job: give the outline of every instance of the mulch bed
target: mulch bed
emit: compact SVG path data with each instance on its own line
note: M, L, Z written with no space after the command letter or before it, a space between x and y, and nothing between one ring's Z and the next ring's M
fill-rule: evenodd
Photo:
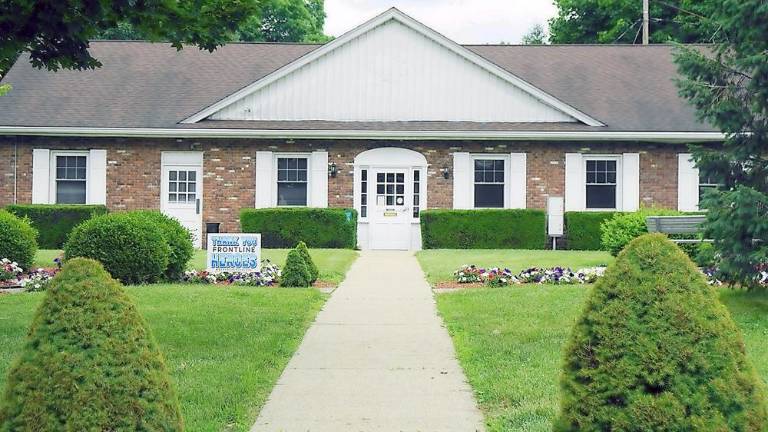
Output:
M453 281L437 282L433 287L434 290L448 290L465 289L482 288L486 286L482 282L468 283L461 283Z

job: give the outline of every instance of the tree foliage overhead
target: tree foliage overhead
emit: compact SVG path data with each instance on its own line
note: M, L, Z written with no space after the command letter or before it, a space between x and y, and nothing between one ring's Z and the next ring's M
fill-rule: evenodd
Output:
M748 360L740 332L725 306L719 302L716 288L712 287L685 254L662 234L648 234L632 241L609 268L591 292L584 310L576 324L566 349L561 386L561 413L555 424L554 431L644 431L730 431L763 432L768 424L764 384Z
M733 280L749 286L755 284L756 266L768 264L768 25L768 4L763 0L721 0L713 7L711 16L721 27L724 41L716 45L713 50L704 51L681 46L674 55L682 78L678 82L680 92L696 109L699 117L723 131L727 137L723 145L715 147L693 146L692 151L697 165L704 175L723 185L723 189L711 191L703 197L703 207L709 209L707 216L707 235L715 240L715 247L721 256L720 269Z
M15 60L19 53L29 52L32 64L52 70L64 69L88 69L100 66L98 60L92 57L88 49L88 40L96 37L103 31L117 27L119 23L126 23L148 39L169 41L174 47L181 48L182 43L192 44L211 51L230 40L232 33L258 10L256 0L5 0L0 3L0 71L7 70Z
M523 35L521 42L526 45L541 45L547 43L548 37L545 28L540 24L536 24L530 28L527 33Z
M558 15L549 21L550 42L566 44L579 43L632 43L641 39L642 18L642 0L553 0L558 9ZM709 42L718 37L717 25L713 21L701 18L708 16L710 8L720 0L650 0L650 42L657 43L675 41L684 43Z
M256 41L273 42L326 42L329 38L322 33L325 19L324 0L262 0L248 17L230 33L226 37L226 41L237 41L252 42ZM151 39L146 33L125 21L121 21L115 27L101 31L96 38L112 40L136 40Z

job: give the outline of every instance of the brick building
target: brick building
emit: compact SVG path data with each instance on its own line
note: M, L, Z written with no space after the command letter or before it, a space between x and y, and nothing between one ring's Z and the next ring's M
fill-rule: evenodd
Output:
M201 240L206 222L220 223L223 231L237 231L239 209L281 206L352 207L360 212L359 239L363 248L419 248L419 211L428 208L545 208L549 197L564 197L566 210L634 210L647 205L695 211L701 187L706 185L691 162L686 143L722 141L722 134L696 120L693 110L677 96L671 46L462 46L453 42L393 8L328 44L230 44L210 54L190 47L178 52L165 44L138 42L92 42L92 52L105 66L94 71L40 72L23 56L1 82L13 84L13 91L0 99L0 203L104 203L112 210L154 208L179 218Z

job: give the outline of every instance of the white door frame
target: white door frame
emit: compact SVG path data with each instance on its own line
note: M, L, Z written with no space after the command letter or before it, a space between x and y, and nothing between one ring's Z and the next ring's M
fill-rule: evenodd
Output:
M198 151L170 151L161 153L161 183L160 194L161 212L180 221L193 234L193 244L195 248L202 248L202 219L204 202L203 197L203 153ZM196 181L195 201L191 203L169 203L169 170L179 170L196 171Z
M405 206L409 216L408 241L403 243L402 249L415 250L421 249L421 240L420 219L412 216L414 205L413 201L414 179L413 173L419 170L419 210L427 209L428 198L427 193L428 164L423 154L409 149L393 147L383 147L362 152L354 160L354 206L358 213L358 246L362 249L373 249L377 247L377 241L372 237L378 230L371 226L381 220L374 215L376 208L376 173L389 170L393 172L399 170L405 174ZM367 201L364 212L362 201L362 171L367 173ZM403 211L402 206L398 211Z

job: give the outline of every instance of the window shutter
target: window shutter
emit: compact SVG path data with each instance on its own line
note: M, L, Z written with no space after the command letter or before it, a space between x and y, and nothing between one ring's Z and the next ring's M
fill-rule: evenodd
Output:
M276 206L276 202L273 198L273 192L276 188L274 172L274 162L273 153L268 151L256 151L255 174L255 208L267 208Z
M473 184L470 153L457 152L452 154L454 158L453 175L453 209L471 209L473 205L471 198L470 188L472 188Z
M32 185L32 204L47 204L51 203L50 190L50 182L51 184L50 174L51 170L50 149L33 149Z
M527 205L526 201L527 193L527 153L512 153L510 161L510 195L509 208L516 209L525 209Z
M639 209L640 197L640 157L639 153L624 153L622 160L622 204L621 211L636 211Z
M582 154L578 153L566 153L565 158L565 211L583 211L585 208L585 187L583 171L584 171Z
M683 211L698 211L699 191L698 192L699 182L699 171L694 162L690 153L678 154L678 210Z
M99 149L95 149L89 151L88 171L87 178L88 195L87 204L97 204L106 205L106 193L107 195L106 185L107 150Z
M318 207L323 208L328 207L328 152L324 151L316 151L311 154L310 167L311 171L309 175L309 182L308 186L312 192L309 195L309 202L307 203L309 207Z

